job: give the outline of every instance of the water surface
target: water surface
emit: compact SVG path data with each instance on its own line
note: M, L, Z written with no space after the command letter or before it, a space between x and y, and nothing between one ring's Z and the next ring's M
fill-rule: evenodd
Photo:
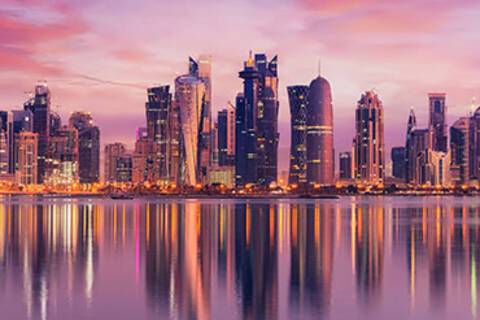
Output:
M95 199L42 199L30 197L0 198L0 314L2 319L320 319L476 319L478 311L478 275L480 264L480 199L447 197L344 197L337 200L263 200L247 201L225 200L177 200L141 199L122 201Z

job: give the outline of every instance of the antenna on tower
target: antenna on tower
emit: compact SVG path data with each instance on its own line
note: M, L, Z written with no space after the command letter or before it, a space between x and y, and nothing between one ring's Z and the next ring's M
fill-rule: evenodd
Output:
M321 77L321 58L319 58L318 63L318 77Z

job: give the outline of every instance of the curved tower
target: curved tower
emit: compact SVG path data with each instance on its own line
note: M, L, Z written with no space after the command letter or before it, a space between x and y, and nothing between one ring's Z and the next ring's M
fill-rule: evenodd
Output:
M202 111L204 106L206 90L204 82L196 76L186 75L176 78L175 83L175 101L178 105L180 116L181 141L182 145L181 151L184 168L184 178L183 180L185 185L194 185L200 182L199 161L199 139L201 132L201 123Z
M317 184L324 185L330 185L334 184L334 162L333 139L333 115L331 89L329 81L319 76L311 82L309 87L307 109L307 135L306 139L307 145L307 181L309 185L313 185Z
M306 159L306 137L307 105L308 86L304 85L293 86L287 87L290 108L291 120L291 142L290 155L289 178L289 184L302 184L306 183L306 168L307 164Z

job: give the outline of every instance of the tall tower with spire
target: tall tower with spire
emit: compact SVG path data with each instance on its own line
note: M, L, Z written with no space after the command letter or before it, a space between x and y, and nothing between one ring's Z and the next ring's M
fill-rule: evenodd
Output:
M415 160L414 155L412 151L412 140L413 132L416 127L416 117L412 106L409 116L407 126L406 138L405 153L405 178L407 183L413 181L413 164Z

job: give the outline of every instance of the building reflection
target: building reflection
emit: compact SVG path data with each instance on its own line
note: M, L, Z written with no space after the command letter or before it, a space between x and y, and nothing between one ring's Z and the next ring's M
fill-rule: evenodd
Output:
M140 201L126 202L63 200L38 201L33 198L28 201L9 200L0 205L0 298L7 293L17 294L22 311L21 318L46 319L77 310L88 310L108 295L115 297L116 280L133 296L139 297L141 305L136 307L154 318L165 317L181 319L241 318L254 319L326 318L338 316L338 301L342 299L361 312L377 309L383 303L406 301L412 312L427 306L430 312L443 313L460 296L474 319L477 315L480 262L480 209L469 202L451 204L431 199L408 206L389 204L380 199L355 199L347 204L333 201L278 202L258 201L245 202L229 201L222 203L194 200L156 202Z
M301 205L292 205L290 214L291 224L291 261L289 301L291 309L291 313L303 318L309 315L314 314L321 316L327 313L331 300L333 263L334 253L334 213L332 205L317 205L309 204L305 206Z

